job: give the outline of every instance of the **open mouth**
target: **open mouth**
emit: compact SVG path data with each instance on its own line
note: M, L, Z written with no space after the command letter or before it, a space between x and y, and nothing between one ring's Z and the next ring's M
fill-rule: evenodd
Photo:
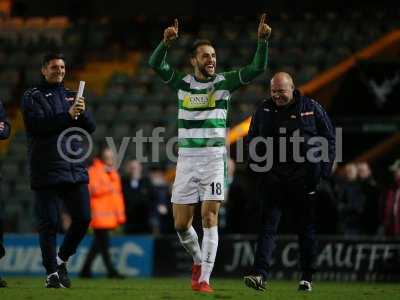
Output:
M213 73L215 69L215 66L212 64L208 64L210 65L206 65L206 69L208 73Z

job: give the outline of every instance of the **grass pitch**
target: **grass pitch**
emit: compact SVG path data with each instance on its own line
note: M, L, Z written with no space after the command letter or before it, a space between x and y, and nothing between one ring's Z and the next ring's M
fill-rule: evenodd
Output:
M277 281L268 282L267 291L263 292L257 292L246 287L241 280L213 279L212 285L216 291L211 295L191 292L189 279L181 278L137 279L114 280L100 279L85 280L79 279L73 279L73 287L69 289L44 289L44 278L30 278L10 277L6 279L9 287L0 289L0 300L56 300L60 299L79 300L126 300L152 299L175 300L208 299L235 299L248 300L252 299L279 300L307 299L324 300L367 300L371 299L388 300L400 299L400 284L366 283L316 282L311 293L301 293L297 291L297 282Z

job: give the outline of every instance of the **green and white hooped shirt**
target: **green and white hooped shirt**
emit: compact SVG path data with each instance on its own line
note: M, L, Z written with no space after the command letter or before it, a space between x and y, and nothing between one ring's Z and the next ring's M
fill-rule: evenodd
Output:
M265 70L267 63L268 42L264 40L259 40L256 53L251 64L239 70L221 73L207 80L198 80L192 75L183 74L171 68L166 61L167 47L162 41L151 56L149 60L150 64L166 83L176 91L178 99L178 137L179 155L192 156L203 156L217 154L224 154L226 151L225 143L227 130L227 117L231 95L238 88L249 83L253 79Z

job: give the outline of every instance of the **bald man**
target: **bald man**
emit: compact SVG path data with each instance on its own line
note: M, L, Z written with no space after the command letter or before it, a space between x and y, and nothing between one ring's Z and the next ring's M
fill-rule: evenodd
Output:
M335 156L335 141L334 130L327 114L321 105L306 96L302 96L295 86L292 78L288 73L280 72L274 75L270 83L271 98L264 101L257 109L253 115L247 140L249 152L249 166L251 171L255 173L260 189L257 195L262 195L262 224L259 237L253 273L244 278L246 286L259 290L265 290L270 268L272 251L274 247L274 238L283 212L287 215L299 237L299 245L301 276L298 290L303 291L311 291L312 276L315 271L316 245L314 215L317 187L320 180L330 175Z

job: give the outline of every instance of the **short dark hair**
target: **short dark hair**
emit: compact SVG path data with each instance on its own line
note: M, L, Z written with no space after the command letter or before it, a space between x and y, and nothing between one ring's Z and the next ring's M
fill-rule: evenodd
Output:
M98 147L97 156L101 157L105 151L110 149L111 151L111 149L105 141L102 142L97 145Z
M192 45L190 51L191 57L195 57L197 52L198 47L205 45L209 46L214 47L210 40L206 39L197 39Z
M46 67L51 60L56 59L60 59L64 61L65 63L65 57L63 53L57 52L50 52L52 53L47 53L43 58L42 63L42 67Z

